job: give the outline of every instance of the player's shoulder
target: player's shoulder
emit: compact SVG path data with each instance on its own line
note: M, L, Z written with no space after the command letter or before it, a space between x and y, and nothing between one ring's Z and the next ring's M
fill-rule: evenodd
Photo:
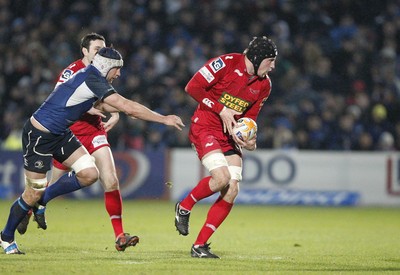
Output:
M243 54L239 53L229 53L219 56L228 62L238 62L242 60L243 58Z
M106 80L106 78L102 76L97 68L91 64L89 65L83 70L82 71L86 72L88 76L93 77L91 78L102 79Z
M57 84L58 85L63 83L70 79L76 72L83 68L85 68L85 64L83 63L81 59L80 59L78 60L77 60L72 63L62 71L58 79Z
M229 54L224 54L214 58L215 59L211 59L211 62L216 62L225 63L226 65L230 65L234 64L239 63L243 60L243 55L239 53L227 53Z
M77 60L70 64L65 70L70 70L74 72L76 72L81 69L85 67L86 67L82 60L80 59L78 60Z
M234 67L242 62L243 62L243 55L238 53L228 53L230 54L225 54L221 55L209 60L209 65L210 67L213 71L215 73L220 70L224 68Z

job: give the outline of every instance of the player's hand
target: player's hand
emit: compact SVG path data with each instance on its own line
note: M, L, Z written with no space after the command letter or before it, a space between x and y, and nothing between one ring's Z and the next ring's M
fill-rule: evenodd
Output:
M178 130L182 130L183 129L181 128L185 126L182 121L180 117L175 115L167 115L166 117L165 115L165 120L164 124L170 126L172 126L178 129Z
M256 135L251 139L244 141L240 139L240 138L235 135L232 135L232 138L236 143L237 144L243 148L249 151L252 151L256 149Z
M106 122L102 122L102 124L106 132L110 131L117 123L119 120L119 113L117 112L113 112L110 117Z
M231 134L233 141L234 139L235 143L241 147L244 147L246 144L243 140L238 137L237 135L233 134L232 136Z
M102 111L93 107L86 113L90 113L88 114L93 115L99 116L103 118L106 118L106 114L105 116Z
M246 141L244 146L241 146L245 149L249 151L254 151L256 148L256 140L257 136L255 135L253 138Z
M241 113L228 108L224 107L220 114L219 114L223 123L224 133L228 132L231 135L233 135L233 128L236 124L237 123L234 117L236 115L240 115Z

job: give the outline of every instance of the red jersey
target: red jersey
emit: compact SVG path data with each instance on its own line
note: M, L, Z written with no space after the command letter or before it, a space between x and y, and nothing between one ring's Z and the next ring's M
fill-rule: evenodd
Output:
M235 148L235 144L228 133L223 133L223 125L219 115L224 107L243 113L235 118L248 117L256 121L262 106L269 96L271 91L271 82L268 76L261 78L248 74L245 64L245 55L237 53L233 53L219 56L208 61L193 77L186 86L186 91L199 102L198 106L192 117L192 123L189 137L196 149L200 159L208 152L219 148L224 152Z
M188 84L187 89L190 94L192 86L196 89L200 88L206 91L192 118L192 123L206 125L214 130L223 131L222 121L220 120L219 113L225 107L241 112L243 114L235 118L245 117L249 117L256 120L261 108L271 92L271 82L268 76L264 79L247 73L245 63L245 56L242 54L234 53L220 56L209 61L195 74Z
M101 130L104 135L105 133L104 129L101 123L102 121L100 116L96 116L85 113L79 120L69 127L75 135L79 138L79 136L84 136L91 135ZM86 67L84 63L79 59L71 64L61 72L56 85L57 86L65 82L75 73L79 70Z

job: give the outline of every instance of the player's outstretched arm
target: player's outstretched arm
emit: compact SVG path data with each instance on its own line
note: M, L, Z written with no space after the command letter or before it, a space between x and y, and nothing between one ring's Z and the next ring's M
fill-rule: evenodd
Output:
M133 118L136 118L148 121L156 122L164 124L170 126L172 126L180 130L185 126L182 121L180 117L175 115L169 115L165 116L151 110L145 106L139 103L125 98L119 94L115 93L105 98L104 102L108 104L129 116Z

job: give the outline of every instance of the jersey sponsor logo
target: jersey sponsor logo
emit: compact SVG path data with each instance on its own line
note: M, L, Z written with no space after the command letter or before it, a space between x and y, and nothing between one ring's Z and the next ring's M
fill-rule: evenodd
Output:
M65 69L61 75L60 80L58 81L64 82L68 80L74 73L72 70L66 69Z
M200 72L201 75L205 78L208 83L211 83L215 78L209 70L205 67L205 66L201 68L199 72Z
M92 144L95 149L97 147L105 144L109 144L108 143L107 139L105 135L101 135L94 137L92 141Z
M250 102L247 101L229 94L230 93L223 92L221 96L218 101L222 104L228 108L232 109L236 111L242 112L242 113L246 111L250 105Z
M205 144L205 148L212 146L214 144L212 141L211 143L207 143Z
M216 73L220 70L226 66L222 59L220 58L218 58L218 59L211 62L210 65L211 68L214 73Z
M212 108L214 104L214 102L207 98L204 98L202 101L202 103L206 105L207 107Z

